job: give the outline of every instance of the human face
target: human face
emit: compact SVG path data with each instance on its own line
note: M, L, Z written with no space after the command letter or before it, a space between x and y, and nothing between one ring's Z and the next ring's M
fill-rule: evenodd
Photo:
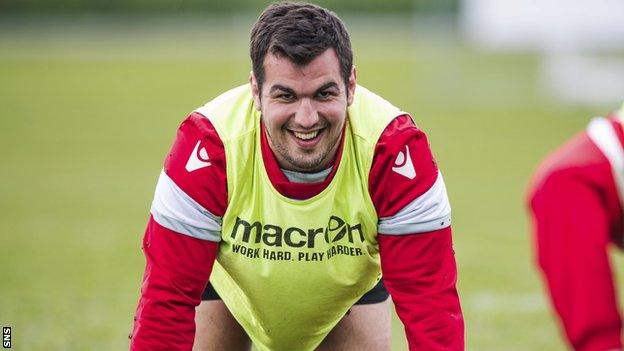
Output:
M334 49L329 48L305 66L298 66L285 57L268 53L264 61L265 79L261 92L253 73L250 78L255 105L261 112L269 144L275 155L280 167L289 170L303 172L315 172L325 169L333 159L338 149L347 114L347 106L352 103L356 84L355 69L351 71L348 84L345 84L340 71L339 61Z

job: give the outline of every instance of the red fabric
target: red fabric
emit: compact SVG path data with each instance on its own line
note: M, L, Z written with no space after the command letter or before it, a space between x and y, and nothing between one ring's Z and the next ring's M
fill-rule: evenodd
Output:
M550 293L551 300L569 342L576 351L595 351L621 348L621 322L607 249L611 239L622 243L622 211L609 162L583 131L551 156L540 166L532 183L528 198L536 247L537 259Z
M191 350L195 333L195 307L201 302L201 296L209 277L218 248L218 243L206 241L179 234L161 226L150 218L143 240L143 249L147 260L140 300L136 311L134 328L131 338L130 349L134 351L145 350Z
M369 191L379 217L385 217L392 216L430 188L438 177L438 170L430 150L426 135L416 127L409 116L404 115L398 117L388 125L380 137L375 148L375 154L369 177ZM410 179L392 170L399 152L405 152L406 144L409 149L410 154L416 174L415 179Z
M432 232L399 236L379 234L378 238L384 282L393 299L397 313L404 325L410 350L425 350L429 351L446 350L464 350L464 326L462 313L456 288L457 273L451 236L451 227Z
M384 282L392 297L398 315L404 325L410 350L464 350L464 324L456 284L457 273L451 237L451 227L427 233L400 235L387 235L379 233L378 238ZM393 216L407 205L431 188L438 176L438 169L430 150L426 135L416 127L409 116L403 115L392 121L385 129L376 145L374 158L369 177L369 191L379 217ZM404 152L407 145L416 174L415 179L410 179L392 170L399 152Z
M188 116L179 127L174 143L165 161L164 169L168 176L188 195L213 214L222 217L227 206L226 160L224 146L219 136L209 120L202 115L195 112ZM207 152L211 165L189 172L184 168L198 141L200 141L200 148L204 147Z

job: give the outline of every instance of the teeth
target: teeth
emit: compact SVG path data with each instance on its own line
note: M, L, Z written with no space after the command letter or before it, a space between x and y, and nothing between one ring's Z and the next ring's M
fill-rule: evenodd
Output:
M312 132L306 133L302 133L293 131L294 135L298 138L304 140L308 140L314 138L318 135L319 131L320 130L317 130Z

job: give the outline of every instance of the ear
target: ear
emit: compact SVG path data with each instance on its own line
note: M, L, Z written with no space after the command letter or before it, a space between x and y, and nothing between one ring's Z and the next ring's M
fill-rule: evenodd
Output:
M250 74L249 78L249 82L251 86L251 90L254 101L255 108L259 111L261 111L261 108L260 89L253 71L251 71Z
M349 107L353 102L356 86L356 77L357 75L355 66L353 66L349 77L349 81L347 83L348 94L347 101Z

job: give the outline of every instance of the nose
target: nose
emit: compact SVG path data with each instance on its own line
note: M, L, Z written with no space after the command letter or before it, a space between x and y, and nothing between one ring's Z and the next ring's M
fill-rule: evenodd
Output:
M295 114L294 122L299 126L304 129L310 129L314 127L319 121L319 115L317 110L313 102L309 98L301 99L299 105Z

